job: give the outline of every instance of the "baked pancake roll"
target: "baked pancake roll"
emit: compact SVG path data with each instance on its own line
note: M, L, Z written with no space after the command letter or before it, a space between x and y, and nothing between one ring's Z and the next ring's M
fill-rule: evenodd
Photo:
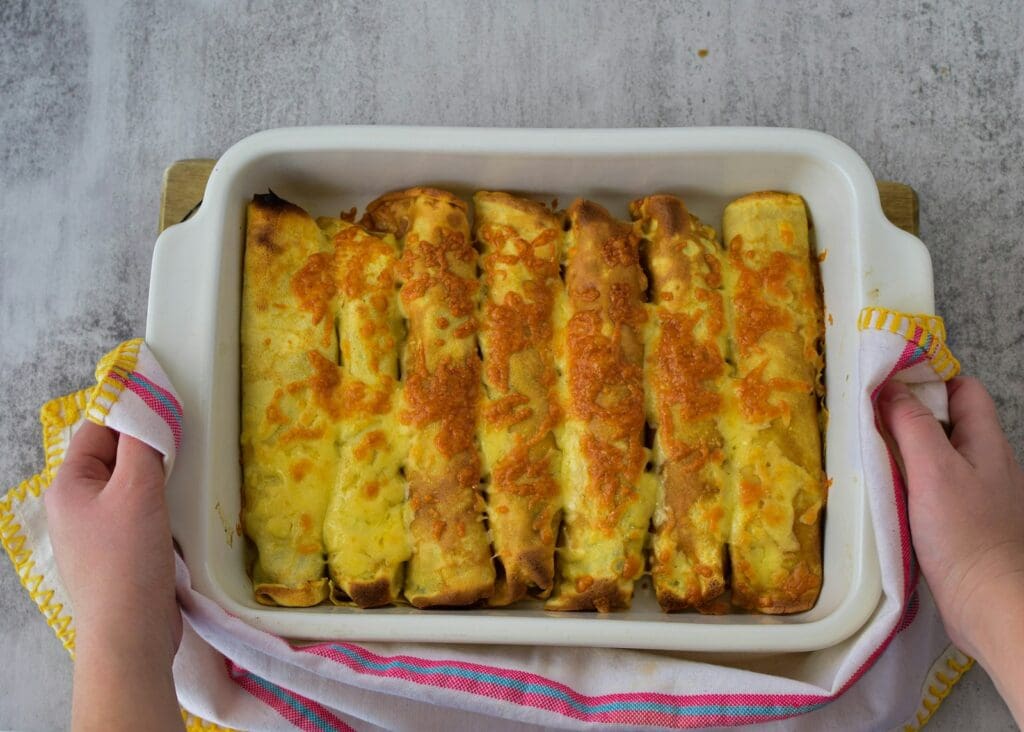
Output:
M290 606L312 606L327 598L322 531L326 507L337 472L336 421L340 415L338 389L340 381L333 311L335 290L333 260L329 242L312 218L303 210L271 194L255 196L248 209L241 318L243 525L256 550L252 573L256 598L260 603Z
M565 362L567 389L567 410L563 430L563 468L564 542L560 550L560 576L553 596L547 603L548 609L609 611L630 605L634 582L645 571L643 549L653 506L655 487L653 478L645 472L643 370L646 279L639 264L639 239L628 224L615 220L605 209L590 201L576 200L567 212L569 222L566 282L568 301Z
M823 333L822 312L804 202L798 195L762 191L729 203L724 212L723 231L728 250L725 283L732 307L732 339L736 371L737 437L731 458L736 484L736 501L730 539L733 603L741 607L767 613L788 613L806 610L814 605L822 582L820 513L826 497L817 406L817 385L823 364L818 345Z
M476 442L476 416L480 398L481 364L476 345L478 284L476 278L477 254L471 243L465 203L448 193L423 187L384 195L369 205L366 218L372 229L393 234L400 239L404 252L397 271L401 282L400 306L407 321L408 336L402 360L403 382L399 419L411 433L405 471L408 487L409 531L412 553L406 572L404 595L416 607L466 605L491 596L496 577L483 518L484 502L480 492L481 465Z
M398 362L404 327L396 289L397 244L393 236L376 237L358 226L339 220L331 221L337 277L338 322L342 372L341 392L342 414L339 423L340 467L323 528L334 601L350 600L364 608L391 604L401 596L404 562L411 556L405 529L405 481L403 477L404 444L398 429Z
M479 340L482 352L485 392L480 431L487 490L487 517L496 556L502 570L491 605L504 605L520 600L529 590L546 597L552 588L560 506L559 481L561 458L553 432L560 418L555 348L555 308L562 305L563 288L560 276L561 219L542 204L503 193L479 192L474 195L475 237L482 253L483 285Z
M630 208L644 239L651 288L652 320L647 332L646 364L648 421L655 429L654 464L658 482L651 553L651 572L656 595L663 610L672 611L705 606L725 590L725 548L729 530L725 445L722 424L728 382L727 339L722 288L722 252L713 229L702 224L677 197L658 195L635 201Z

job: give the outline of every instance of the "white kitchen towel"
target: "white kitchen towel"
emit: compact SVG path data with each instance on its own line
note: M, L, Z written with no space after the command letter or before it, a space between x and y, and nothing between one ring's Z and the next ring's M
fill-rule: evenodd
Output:
M69 599L57 572L47 531L46 516L41 495L51 482L73 433L86 419L136 437L164 455L165 476L170 475L182 435L182 406L173 386L142 340L136 339L124 342L103 357L96 367L96 385L47 402L40 411L46 465L42 471L9 490L0 502L0 539L24 586L64 645L73 654L74 630Z
M244 729L418 729L641 729L748 726L752 729L845 730L921 727L972 661L951 647L927 588L918 577L910 542L903 485L893 460L875 426L874 398L888 379L904 379L943 419L946 415L944 382L956 374L959 366L945 347L943 322L933 316L910 316L881 309L866 309L861 315L859 418L861 449L882 573L883 597L871 619L855 636L834 647L816 652L744 658L714 657L608 649L333 642L310 644L291 643L246 625L191 588L184 563L177 561L177 588L186 627L174 668L179 697L191 729L211 729L213 724ZM60 584L51 560L39 495L60 458L69 430L48 452L48 468L32 487L19 486L0 503L0 534L31 593L56 595ZM40 606L61 635L67 615L46 610L47 602ZM173 459L175 432L169 428L158 448ZM32 531L11 530L11 515ZM119 428L136 436L130 419Z

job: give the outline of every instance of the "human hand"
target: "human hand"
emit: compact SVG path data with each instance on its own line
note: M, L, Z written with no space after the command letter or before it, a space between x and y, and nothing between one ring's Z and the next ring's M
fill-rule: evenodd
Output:
M51 541L60 574L70 595L76 632L76 657L72 711L73 730L183 730L173 681L172 662L182 635L182 620L176 601L173 545L164 494L164 474L161 456L143 442L86 421L74 435L52 485L44 495Z
M918 560L952 640L986 666L999 665L1003 648L1011 647L1014 656L1019 656L1024 635L1024 473L1015 460L1013 450L1000 427L994 404L981 382L963 376L948 383L951 430L949 438L928 409L902 384L890 381L879 396L878 407L882 420L899 447L906 473L911 533Z
M173 547L164 493L164 473L161 456L143 442L86 421L74 435L51 487L44 494L50 534L59 571L71 598L78 646L95 642L108 649L113 644L129 645L173 658L182 634L181 616L175 599Z

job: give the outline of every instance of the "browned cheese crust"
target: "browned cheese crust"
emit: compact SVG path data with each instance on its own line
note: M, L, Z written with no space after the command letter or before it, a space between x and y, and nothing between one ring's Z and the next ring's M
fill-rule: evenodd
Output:
M652 278L652 322L648 332L646 368L648 421L656 428L654 461L659 485L654 518L655 532L651 549L652 576L659 605L668 612L705 607L725 591L725 552L730 516L723 416L728 409L728 346L722 290L722 251L713 231L688 212L680 198L660 194L635 201L630 208L644 239L648 269Z
M471 243L465 203L443 191L419 188L387 194L369 205L365 219L372 229L395 235L404 249L397 273L401 282L400 303L409 328L403 361L402 409L398 417L411 433L406 469L412 555L407 567L404 590L407 601L418 607L470 604L493 594L495 574L483 520L484 502L480 493L481 468L476 441L476 418L480 397L480 360L476 348L478 284L476 278L477 255Z
M352 602L363 608L390 604L400 599L404 578L404 565L410 555L405 516L405 480L402 473L407 448L398 424L399 398L398 363L404 328L395 285L399 248L393 236L372 234L364 228L341 219L321 219L317 222L332 235L337 283L337 318L342 376L342 416L338 426L339 469L323 525L334 603Z
M734 391L738 405L735 426L738 433L730 456L737 488L730 543L733 601L738 606L766 613L791 613L810 609L816 600L822 582L821 511L826 499L817 403L821 368L822 308L804 203L800 196L765 191L738 199L725 208L723 230L728 252L726 282L733 322L733 349L737 371Z
M337 464L334 443L339 410L338 391L340 376L335 362L337 347L332 314L334 291L332 258L326 238L305 211L273 195L257 195L249 205L244 268L241 335L242 401L243 525L256 553L253 569L254 595L260 603L290 606L314 605L327 598L328 584L324 572L323 519Z
M566 334L567 413L563 430L564 545L560 549L560 577L547 608L557 610L591 609L605 612L630 605L634 582L644 571L643 547L654 502L654 480L643 471L648 454L644 447L643 366L643 331L647 318L642 298L647 284L639 262L639 239L628 224L618 221L599 205L580 199L569 208L568 257L566 280L569 307Z
M491 605L506 605L521 599L530 590L542 597L550 593L554 574L554 552L560 514L559 482L561 459L554 433L561 420L556 362L557 309L563 304L564 292L560 276L562 219L542 204L502 193L479 192L474 196L476 240L481 251L484 293L480 303L480 334L485 392L480 429L481 448L488 480L487 494L489 526L496 557L503 570Z

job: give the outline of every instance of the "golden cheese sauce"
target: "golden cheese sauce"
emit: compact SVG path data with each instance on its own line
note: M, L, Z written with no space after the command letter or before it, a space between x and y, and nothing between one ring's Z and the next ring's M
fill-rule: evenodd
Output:
M243 525L254 549L252 574L256 599L264 603L294 606L316 605L328 595L324 564L323 521L337 465L334 417L340 376L333 360L337 347L332 314L334 293L329 242L306 212L271 195L256 196L248 209L247 240L244 263L241 336L242 386Z
M405 406L400 415L403 422L417 429L433 426L437 427L434 444L443 456L450 458L475 449L475 416L480 364L475 354L468 354L460 361L444 360L431 371L427 368L426 347L419 347L407 360L408 371L405 377L404 392Z
M326 599L372 608L405 598L416 606L514 603L529 593L547 599L550 610L628 608L635 580L645 572L645 554L662 609L721 611L728 543L737 605L762 612L794 612L812 606L821 581L820 514L825 497L815 396L819 388L821 314L802 200L786 194L753 194L726 207L726 248L672 196L651 196L631 204L634 226L617 221L598 205L578 199L564 216L539 203L501 193L477 192L472 238L463 202L443 191L419 188L381 196L358 225L351 216L317 220L274 196L256 196L249 212L242 302L244 529L255 547L254 584L260 602L306 606ZM648 305L641 254L652 278ZM653 428L653 448L644 445L646 426ZM651 519L654 529L648 554L644 544Z
M478 284L476 277L477 254L471 243L465 204L444 191L420 188L388 194L369 204L365 218L375 230L389 232L399 239L404 251L395 272L401 284L399 301L409 329L403 362L402 404L398 415L410 444L405 462L409 512L407 523L412 552L407 568L403 594L415 607L470 604L493 594L495 575L482 518L483 500L479 493L481 473L475 427L480 388L481 366L475 343Z
M569 315L566 331L567 412L563 433L563 486L565 543L561 553L561 578L547 608L559 610L595 609L605 611L629 606L634 581L643 568L642 551L654 498L654 485L642 470L647 459L644 445L643 328L647 318L642 298L647 283L639 265L639 239L628 226L613 219L602 207L579 199L568 210L570 225L567 276Z
M561 219L540 203L499 193L479 192L473 197L476 216L475 236L481 251L484 296L481 301L479 341L483 357L485 395L481 411L480 438L486 478L489 526L500 574L491 605L504 605L517 601L528 592L543 596L550 593L554 577L554 552L561 509L558 478L562 459L554 437L561 415L555 354L556 308L563 295L560 273Z
M308 257L300 269L291 277L291 288L298 301L298 307L311 313L313 324L319 324L332 308L332 302L336 289L334 274L334 260L331 252L316 252Z
M405 481L402 474L406 445L397 428L399 404L398 362L402 328L396 286L399 250L394 237L373 235L359 226L336 220L322 223L333 229L333 270L337 293L337 316L341 338L341 383L332 402L324 407L339 420L340 468L323 526L334 600L369 607L391 604L400 598L405 564L412 552L406 534Z
M798 612L813 606L821 584L820 510L825 499L816 393L821 362L817 349L822 330L821 306L816 288L804 201L795 195L763 192L739 199L726 206L723 231L729 246L726 290L730 297L737 376L733 387L739 410L732 424L738 435L730 447L737 497L731 529L730 552L733 569L733 602L742 607L768 613Z
M729 409L726 327L722 292L722 253L713 231L690 214L681 200L671 196L653 196L634 202L630 209L646 245L647 265L653 279L653 321L647 333L646 379L648 388L648 419L655 428L653 463L658 485L655 508L651 571L659 604L667 611L707 607L725 590L725 543L728 537L726 518L730 513L725 445L727 440L723 416Z

